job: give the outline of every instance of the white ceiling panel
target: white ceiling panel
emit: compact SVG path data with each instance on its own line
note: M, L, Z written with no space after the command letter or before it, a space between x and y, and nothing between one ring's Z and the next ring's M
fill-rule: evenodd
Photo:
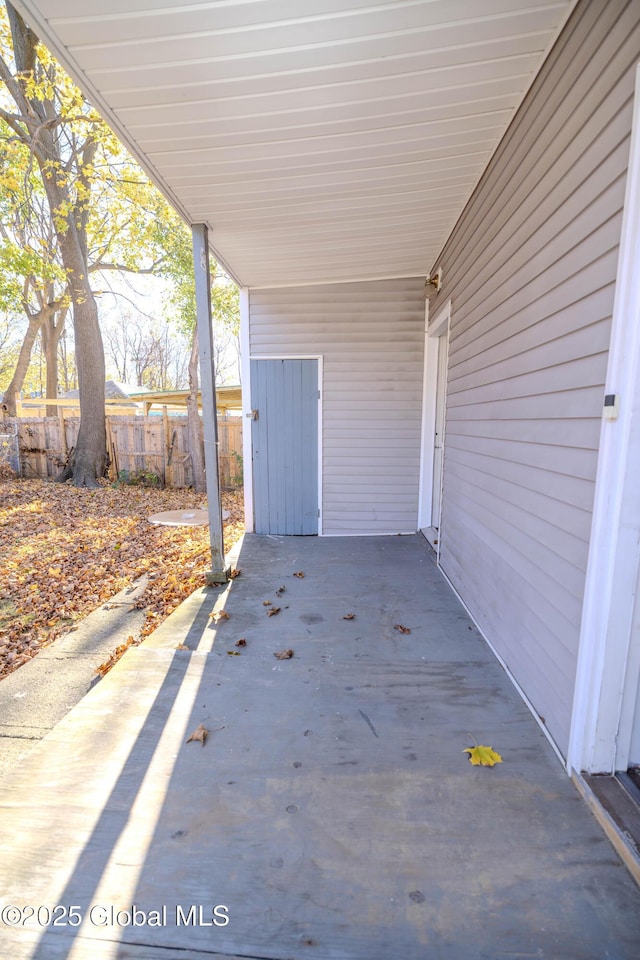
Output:
M207 222L216 254L241 284L255 287L427 274L571 9L574 0L203 0L13 0L16 7L62 62L188 222Z

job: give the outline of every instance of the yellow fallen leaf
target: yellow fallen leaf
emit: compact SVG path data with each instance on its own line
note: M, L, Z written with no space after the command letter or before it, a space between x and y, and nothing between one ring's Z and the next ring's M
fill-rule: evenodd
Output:
M471 748L467 748L462 752L469 753L469 759L471 764L475 766L480 765L491 767L498 763L503 762L501 755L494 751L492 747L488 747L483 745L477 745Z
M281 607L270 606L272 607L268 608L266 612L269 617L276 615L280 612Z
M274 657L280 660L290 659L294 656L294 652L291 648L274 653Z
M210 617L214 623L218 623L230 619L229 614L224 610L220 610L214 612Z

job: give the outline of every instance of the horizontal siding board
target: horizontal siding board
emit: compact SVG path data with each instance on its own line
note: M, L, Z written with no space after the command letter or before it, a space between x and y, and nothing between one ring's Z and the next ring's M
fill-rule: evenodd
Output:
M614 129L600 135L596 144L602 148L593 151L593 156L585 155L585 147L581 143L566 161L566 168L563 172L564 183L554 185L549 196L544 195L549 183L531 184L533 198L527 196L521 216L509 221L509 236L497 235L501 245L489 248L475 279L477 287L473 295L464 296L465 323L455 335L463 338L473 324L476 311L485 296L490 297L492 309L498 299L504 299L503 285L505 281L516 287L520 270L534 277L544 269L545 259L555 249L571 249L577 237L585 235L584 221L589 220L588 233L599 220L599 207L605 210L605 219L622 206L624 182L619 181L627 169L630 104L618 116ZM578 194L572 193L579 175L576 163L590 171L590 176L582 183ZM531 270L527 271L527 255L534 258ZM618 143L622 128L626 130L626 136ZM512 251L514 256L513 266L507 253ZM554 211L551 203L559 205Z
M522 498L515 504L506 500L496 498L495 493L451 472L447 478L452 495L461 503L466 504L467 511L476 510L481 517L523 556L542 571L556 578L577 601L571 619L575 626L578 622L581 607L582 569L586 562L588 543L549 522L545 516L528 512L522 507Z
M575 623L563 607L572 600L570 595L566 596L554 578L531 562L493 530L487 528L478 512L472 506L472 510L461 508L451 526L452 537L449 551L441 546L440 560L444 572L448 575L447 560L455 548L462 564L467 550L474 558L473 569L466 573L476 587L483 584L488 596L492 596L496 588L500 588L501 602L485 608L485 613L506 631L503 649L511 651L515 637L530 624L534 651L537 635L548 635L553 640L544 656L557 657L559 670L570 676L575 670L571 661L577 642ZM460 550L460 538L462 534L469 537L469 542L464 551ZM480 542L484 545L482 550L477 549ZM523 575L526 586L522 587Z
M399 533L417 529L425 307L424 301L424 276L398 280L280 289L250 290L249 298L251 356L323 355L322 411L323 419L322 497L324 534Z
M475 486L505 503L518 507L533 517L542 517L562 532L567 532L588 546L591 526L591 516L589 512L565 501L560 501L548 495L544 487L542 492L498 476L484 473L479 469L477 464L470 466L450 458L446 461L448 477L456 477L468 486Z
M447 445L454 449L480 453L492 457L533 467L538 466L544 469L570 477L593 481L597 460L597 452L583 449L566 449L543 444L528 444L523 442L490 438L479 438L467 435L452 436L447 432Z
M551 287L544 277L537 278L527 285L526 289L521 295L501 304L490 314L484 316L482 322L478 321L474 334L474 339L480 337L489 327L489 316L493 317L496 325L505 322L512 325L513 331L549 317L562 315L563 311L572 309L577 305L584 310L593 295L607 285L612 283L617 265L617 246L602 250L597 259L586 264L578 271L567 276L561 284ZM458 344L453 337L451 341L452 355L452 366L456 361L456 353ZM608 314L610 315L613 302L613 289L610 288L611 299ZM507 331L503 328L500 332L503 336ZM597 316L589 320L601 318Z
M586 411L599 409L603 401L603 391L600 385L581 389L559 391L525 398L515 398L493 401L451 405L448 412L449 423L453 424L456 420L507 419L514 421L582 417Z
M556 581L535 567L492 532L488 537L486 528L473 512L461 511L452 523L452 531L459 535L451 539L450 548L441 547L441 562L444 572L448 574L449 558L456 556L462 564L466 552L459 551L461 532L469 538L468 548L475 561L470 576L491 596L497 583L501 588L502 602L489 612L509 631L506 647L522 658L536 657L536 637L541 633L549 633L555 640L553 647L554 670L568 679L574 674L572 658L575 652L575 628L568 618L559 611L564 599ZM529 651L519 650L515 638L522 632L529 633L531 646ZM527 569L527 588L523 593L520 585L523 569Z
M545 630L532 609L521 606L519 581L499 553L490 553L483 545L482 538L465 528L467 542L461 556L452 550L441 550L441 564L455 588L461 593L467 588L470 577L476 594L492 596L498 581L505 601L494 610L478 610L474 615L482 631L490 637L505 635L508 639L500 648L500 653L510 671L517 677L526 677L526 695L543 722L558 740L568 737L568 720L563 705L572 688L571 653L564 655L570 661L564 672L558 665L558 657L551 660L538 650L538 638ZM469 555L476 560L471 571L467 567Z
M533 189L539 189L536 199L544 204L545 197L555 186L559 175L552 167L566 149L573 148L576 154L566 162L569 170L579 159L592 130L602 130L631 95L633 86L627 77L625 89L612 94L619 80L635 62L637 54L637 10L626 9L623 0L618 0L607 5L589 4L583 0L570 25L553 52L518 114L451 240L453 246L460 250L472 242L475 233L487 244L497 237L509 238L508 225L514 213L514 190L503 190L503 185L517 173L518 205L523 220L529 216L525 204ZM620 61L616 55L629 39L629 53ZM469 279L475 292L475 278L479 265L471 264L472 275ZM494 211L489 224L486 220L485 211L488 205ZM564 189L565 196L572 191L573 186Z
M533 419L528 421L516 420L516 421L492 419L482 420L458 420L449 424L449 434L452 438L457 435L506 440L514 440L525 443L557 445L567 448L598 450L600 427L599 422L591 419L574 419L568 420L553 419L545 422Z
M462 526L455 532L468 531L469 543L467 549L475 557L474 570L467 574L473 580L475 589L492 594L498 584L503 598L500 605L485 611L490 622L495 622L505 633L506 639L501 654L514 673L526 665L527 671L523 671L528 683L532 661L543 662L545 672L552 671L554 675L552 686L565 694L575 674L573 660L575 653L571 640L575 635L575 629L564 619L558 617L557 610L548 595L540 593L541 585L534 575L530 588L523 592L519 585L522 574L520 569L511 565L506 558L511 554L509 548L496 541L480 550L479 546L484 540L482 528L475 523L472 516L461 512L460 519ZM465 556L441 549L441 563L444 571L449 577L453 556L462 571ZM536 651L537 639L541 634L553 637L553 657L548 653L549 648L543 653Z
M618 0L599 5L581 0L520 108L435 265L443 268L444 285L436 303L451 297L452 310L449 356L443 505L440 553L443 568L549 728L562 752L567 747L590 529L627 163L635 68L640 56L640 5Z
M470 451L450 446L447 449L447 465L460 464L472 471L492 477L507 480L526 491L531 491L544 494L548 499L558 503L561 510L573 508L583 511L590 521L594 490L594 485L592 481L564 475L550 469L545 469L539 464L519 463L511 459L503 459L474 451Z
M585 326L562 337L530 348L514 355L505 360L494 362L468 373L457 374L457 370L453 369L449 377L450 387L454 391L470 389L488 382L504 380L534 371L540 371L561 365L576 359L606 353L608 349L610 337L610 322L607 320ZM490 354L484 358L488 362L491 358Z
M566 390L580 389L587 387L604 386L607 362L607 355L602 353L569 361L561 366L548 368L544 372L536 371L500 381L484 383L477 387L458 391L452 390L447 399L447 406L478 402L483 402L513 398L535 397L545 393L557 393L559 389Z
M584 322L584 305L581 299L550 314L541 314L535 310L519 311L515 316L512 312L503 320L490 327L468 344L457 343L450 371L451 377L463 374L469 369L475 369L482 361L485 354L489 354L494 362L506 359L535 345L555 340L578 329ZM611 315L613 299L612 284L593 292L589 299L590 318L594 322L608 321Z
M486 316L486 309L494 311L528 285L532 278L546 277L547 289L553 285L552 271L560 265L559 250L571 251L576 246L576 238L593 234L596 228L614 218L614 246L619 232L619 219L624 193L626 160L628 156L628 137L614 153L615 166L612 172L605 163L591 179L583 191L578 215L571 218L563 207L546 222L538 232L524 241L514 255L514 263L500 264L501 257L496 256L480 278L482 296L468 301L465 307L466 326L456 332L456 350L464 360L464 347L474 350L473 341L487 332L480 323L480 330L476 330L476 320ZM555 229L559 220L562 229ZM616 174L613 184L609 179ZM578 250L583 253L584 249L581 245Z

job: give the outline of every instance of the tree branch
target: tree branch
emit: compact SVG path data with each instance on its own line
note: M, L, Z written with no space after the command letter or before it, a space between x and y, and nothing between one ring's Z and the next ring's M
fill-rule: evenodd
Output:
M147 268L141 268L129 267L123 264L115 263L109 263L95 262L88 267L88 272L91 273L106 271L115 271L134 274L146 275L155 273L158 268L167 258L164 256Z
M0 107L0 117L16 134L20 141L28 146L31 144L31 137L30 132L22 127L18 121L23 119L21 115L17 116L9 113Z

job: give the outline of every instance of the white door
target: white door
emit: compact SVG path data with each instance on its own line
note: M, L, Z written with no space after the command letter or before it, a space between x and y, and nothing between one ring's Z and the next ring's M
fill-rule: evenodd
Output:
M431 533L430 541L434 546L438 543L440 523L444 453L444 440L446 393L447 359L447 337L441 336L436 340L438 353L437 370L434 448L432 494L431 522L427 536Z
M424 391L420 494L418 527L436 551L439 543L442 496L447 378L448 342L450 306L450 300L434 317L427 327L425 342Z

